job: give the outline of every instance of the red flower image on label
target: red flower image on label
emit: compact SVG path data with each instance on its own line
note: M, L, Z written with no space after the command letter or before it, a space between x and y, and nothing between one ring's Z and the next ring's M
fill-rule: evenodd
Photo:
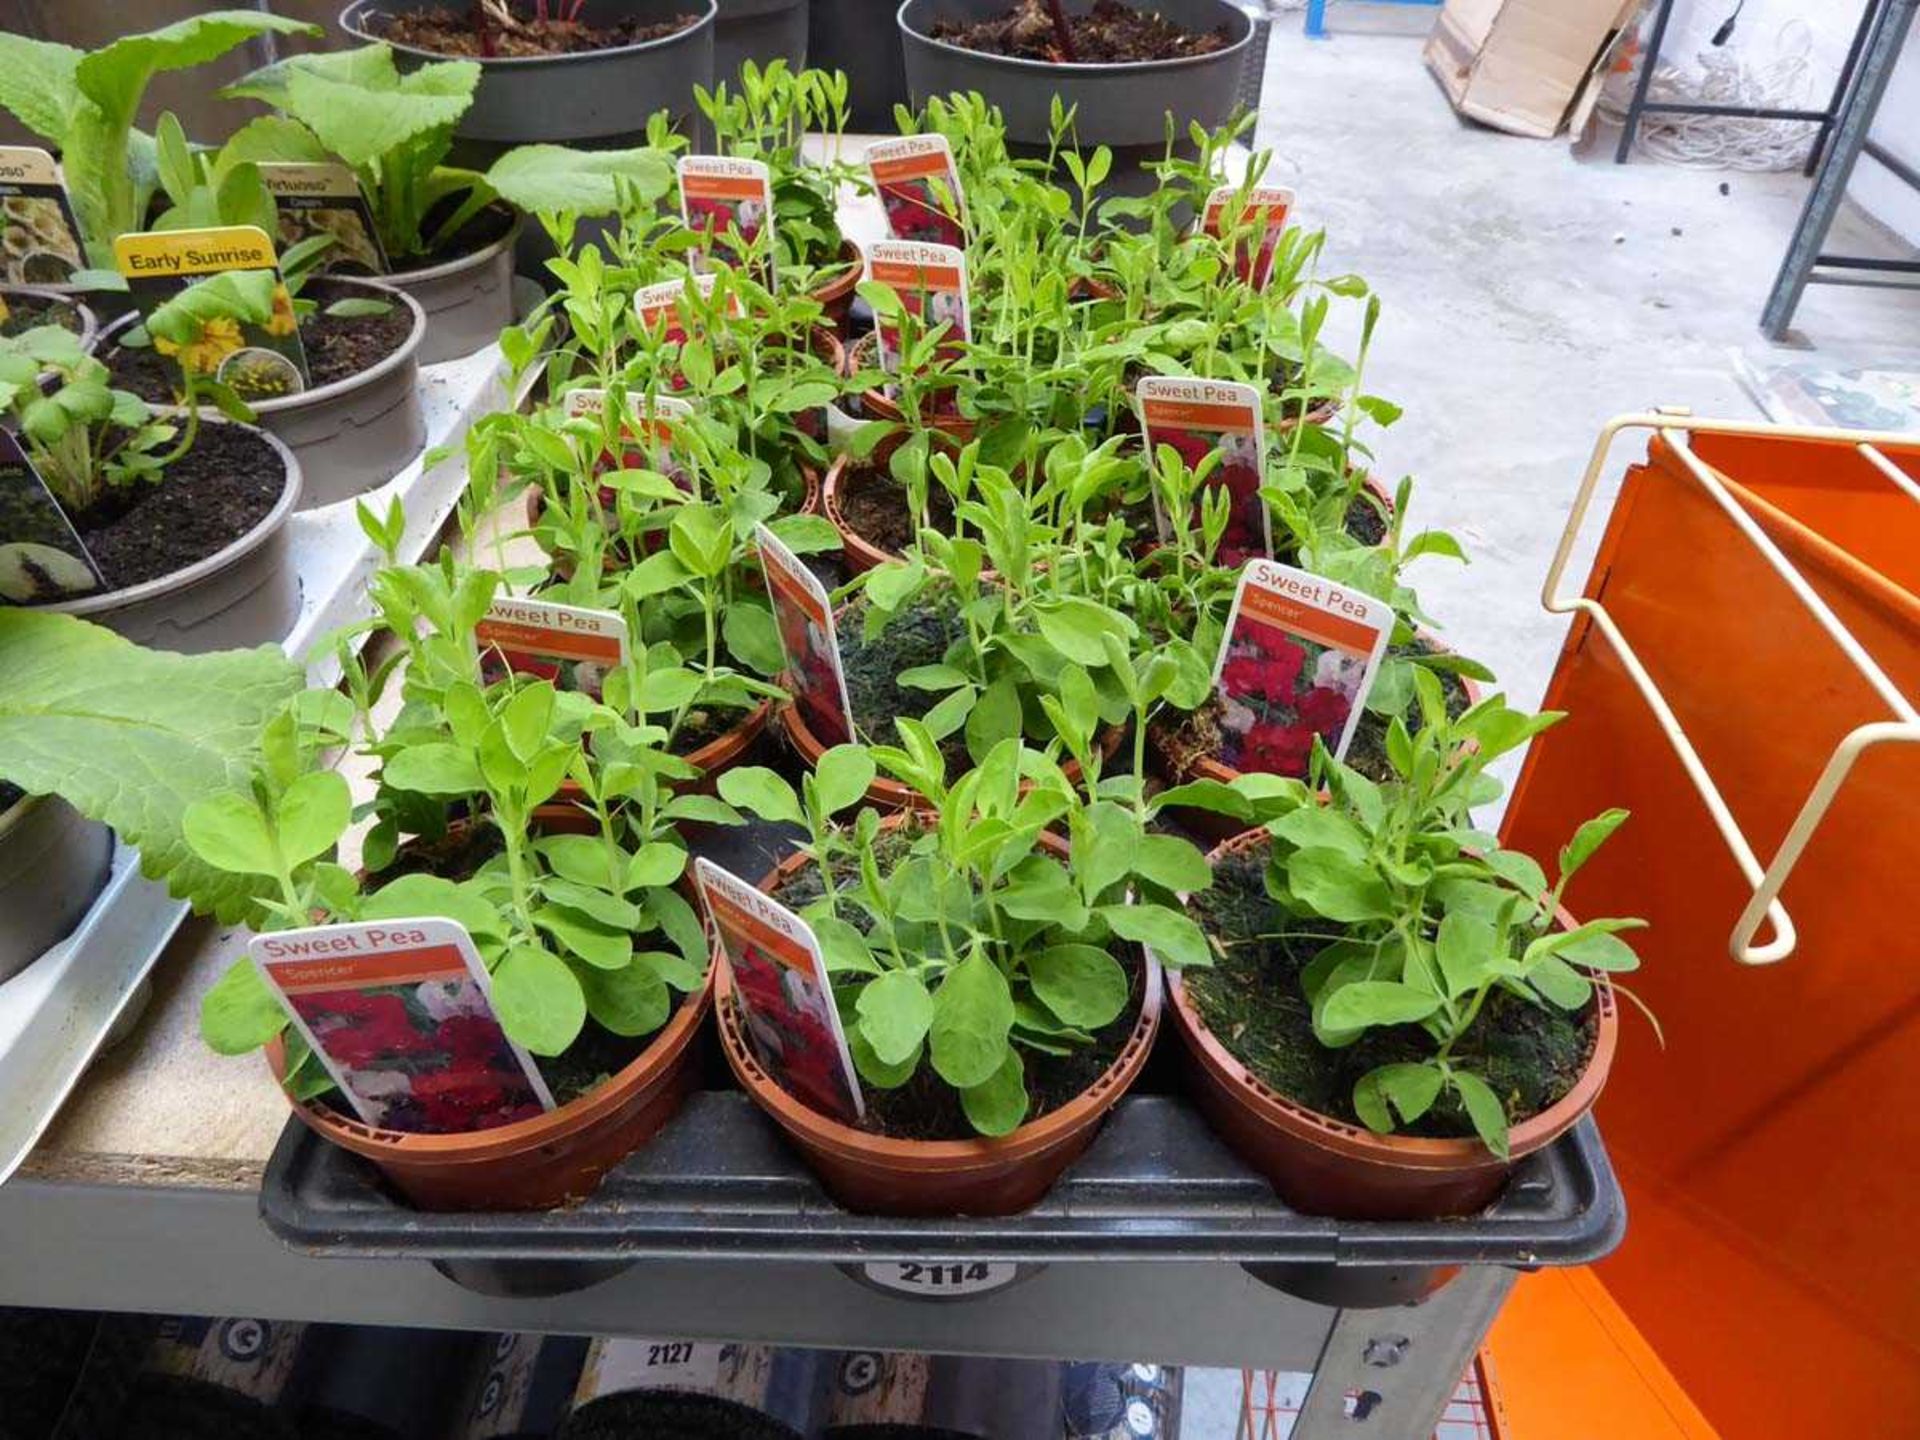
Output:
M1264 722L1252 725L1246 734L1238 769L1297 777L1306 775L1312 750L1314 732L1311 728Z
M965 240L961 225L934 202L931 182L924 178L882 185L880 195L891 232L898 238L963 247Z

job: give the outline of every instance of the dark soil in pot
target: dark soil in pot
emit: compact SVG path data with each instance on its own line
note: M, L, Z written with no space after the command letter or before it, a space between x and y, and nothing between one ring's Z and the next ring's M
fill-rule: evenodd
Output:
M495 205L482 210L444 240L425 252L390 256L392 267L388 278L403 281L410 272L426 269L473 255L503 239L516 223L514 213L504 205ZM421 226L421 236L430 241L437 233L438 227L450 217L460 197L452 197L438 203L430 210Z
M7 314L0 322L0 336L14 336L39 327L54 324L76 334L82 333L83 327L79 312L74 306L56 298L12 293L0 297L4 302Z
M1153 738L1175 773L1191 774L1196 761L1217 758L1221 752L1220 722L1223 704L1215 694L1194 711L1181 713L1174 721L1159 720L1153 724ZM1383 783L1395 778L1385 752L1388 719L1370 710L1363 711L1344 762L1371 780ZM1471 699L1462 678L1450 672L1436 671L1450 715L1456 718L1471 706ZM1437 648L1418 635L1410 644L1389 646L1389 655L1402 657L1438 654ZM1411 732L1417 733L1421 725L1417 706L1413 705L1405 718Z
M18 787L0 780L0 815L3 815L24 797L24 792Z
M1010 57L1054 63L1110 64L1175 59L1215 53L1232 43L1232 37L1223 30L1195 33L1182 29L1156 13L1111 0L1097 0L1086 14L1066 16L1073 47L1071 57L1064 52L1043 0L1028 0L993 18L973 23L937 22L931 30L932 37L971 50Z
M1350 1125L1362 1125L1350 1101L1354 1083L1380 1064L1421 1061L1432 1055L1432 1042L1417 1024L1373 1031L1350 1047L1328 1050L1315 1037L1299 973L1340 929L1325 923L1318 939L1267 895L1264 880L1266 852L1217 855L1213 887L1188 901L1193 917L1224 950L1213 968L1183 971L1182 984L1215 1038L1259 1080L1299 1104ZM1593 1051L1597 1028L1593 1006L1573 1017L1496 990L1455 1052L1493 1086L1514 1125L1545 1110L1575 1087ZM1476 1131L1450 1091L1421 1121L1400 1133L1437 1138L1471 1138Z
M378 32L386 41L443 55L474 59L526 58L572 54L624 47L659 40L682 31L699 22L699 14L685 14L664 22L647 23L631 18L606 27L583 21L515 15L511 25L487 24L483 33L476 30L472 11L442 8L381 17Z
M1375 501L1363 491L1350 502L1344 521L1344 528L1349 536L1365 546L1379 545L1388 534L1388 521Z
M846 526L881 550L900 555L916 538L918 533L905 486L883 468L852 464L846 471L838 489L837 504ZM955 525L952 498L936 481L930 481L928 498L929 524L943 533L952 534Z
M257 433L231 424L202 424L192 450L169 466L161 482L113 488L94 506L70 519L112 588L126 588L175 572L211 555L251 531L279 502L287 480L279 452Z
M894 716L924 716L940 696L898 684L897 675L916 667L942 663L953 645L966 640L966 630L956 602L948 595L944 604L923 593L909 610L898 615L869 642L865 635L865 601L857 599L836 627L849 698L857 732L889 744L895 736ZM940 744L952 779L970 766L963 734L955 733Z
M1030 1107L1024 1123L1030 1123L1072 1101L1097 1082L1119 1056L1136 1028L1143 1000L1141 959L1130 945L1116 955L1130 976L1130 1001L1118 1017L1093 1035L1093 1042L1060 1057L1022 1048L1021 1055ZM980 1135L965 1115L958 1093L938 1076L926 1056L908 1082L888 1091L864 1084L865 1116L856 1128L894 1139L924 1141L977 1139ZM810 864L773 892L790 909L800 910L823 894L818 870ZM916 831L903 827L884 831L876 841L876 858L883 874L904 862ZM858 866L849 858L835 865L836 884L858 887ZM853 911L845 917L858 926L864 917Z
M396 301L379 315L336 316L325 313L328 300L322 299L318 308L300 318L300 334L309 366L309 390L363 374L400 349L412 333L412 312ZM131 391L153 405L174 404L179 398L179 368L176 362L149 346L131 348L112 343L101 354L116 387Z

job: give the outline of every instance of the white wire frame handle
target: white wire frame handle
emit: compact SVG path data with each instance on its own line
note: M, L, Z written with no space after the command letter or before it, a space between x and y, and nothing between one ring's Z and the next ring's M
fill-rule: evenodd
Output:
M1912 446L1915 436L1703 419L1677 410L1622 416L1607 423L1596 443L1542 589L1542 605L1551 613L1586 615L1613 648L1625 671L1648 706L1753 893L1732 929L1727 948L1735 962L1760 967L1786 959L1798 946L1798 932L1781 898L1783 888L1862 755L1879 745L1920 743L1920 713L1786 556L1692 450L1689 436L1696 432L1849 444L1911 501L1920 505L1920 487L1881 453L1879 445ZM1604 604L1582 594L1563 594L1564 576L1617 438L1631 429L1655 432L1673 448L1689 475L1729 518L1895 717L1860 725L1843 736L1828 759L1771 860L1763 865L1670 704ZM1771 927L1770 939L1756 943L1763 924Z

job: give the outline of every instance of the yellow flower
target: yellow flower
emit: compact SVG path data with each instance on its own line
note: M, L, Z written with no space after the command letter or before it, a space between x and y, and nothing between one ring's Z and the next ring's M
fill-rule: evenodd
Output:
M197 338L183 345L162 337L155 337L155 347L161 353L178 359L183 368L195 374L210 375L216 372L220 363L225 357L241 347L242 337L238 322L228 317L215 317L205 322Z
M297 319L290 294L284 286L278 286L274 292L271 315L265 327L268 333L277 336L291 335L297 331Z

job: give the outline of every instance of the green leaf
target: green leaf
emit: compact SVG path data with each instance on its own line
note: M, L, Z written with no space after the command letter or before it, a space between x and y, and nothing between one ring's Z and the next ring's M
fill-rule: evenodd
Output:
M607 847L599 836L558 834L541 837L535 841L535 849L555 874L579 884L607 890L612 888L612 877L609 873Z
M1289 841L1297 850L1322 849L1331 851L1353 861L1363 861L1368 854L1369 842L1365 831L1349 817L1317 805L1307 805L1268 823L1269 833Z
M786 665L776 624L770 611L762 606L737 600L727 608L722 627L722 635L727 649L735 659L757 673L770 676L777 675Z
M442 917L457 921L476 937L490 936L504 940L506 932L501 912L470 882L462 883L429 874L419 873L398 877L361 902L358 919L368 921L426 917Z
M804 825L805 819L799 800L791 785L771 769L759 765L730 769L720 776L716 788L723 799L735 807L750 811L766 820Z
M1525 950L1524 961L1530 964L1543 954L1552 954L1589 969L1617 972L1631 971L1638 968L1639 958L1630 946L1617 938L1617 931L1644 927L1645 921L1618 919L1601 919L1586 922L1568 931L1553 931L1532 941Z
M539 893L547 900L609 929L631 931L639 924L641 916L639 907L596 886L579 884L556 876L542 879L538 884Z
M814 769L815 793L824 814L831 815L859 802L874 782L876 769L873 759L864 747L849 744L832 747L822 754Z
M247 10L224 10L199 15L140 34L123 37L81 59L73 72L77 88L106 114L124 113L130 118L139 105L146 84L154 73L190 68L218 58L254 36L270 32L321 36L322 28L300 21Z
M200 1012L200 1034L211 1050L223 1055L241 1055L260 1049L285 1029L289 1021L277 997L263 979L251 958L243 957L233 963L203 997Z
M284 860L290 868L329 851L349 828L352 818L352 799L347 780L336 772L324 771L299 775L279 798L275 820Z
M806 916L820 945L828 970L833 973L881 974L881 966L875 959L864 935L852 924L835 916L821 914Z
M1018 1052L1009 1046L1001 1064L986 1081L961 1090L962 1105L970 1123L982 1134L991 1137L1005 1136L1018 1128L1027 1114L1029 1102L1024 1083L1023 1065Z
M1417 1022L1434 1013L1441 1005L1440 996L1410 985L1389 981L1357 981L1339 987L1326 997L1317 1017L1318 1022L1329 1031L1357 1031L1376 1026L1388 1026Z
M980 693L968 712L965 725L965 742L969 754L978 764L1001 742L1019 737L1022 727L1022 715L1019 691L1012 675L1003 675Z
M1316 847L1296 851L1286 862L1287 884L1295 897L1323 918L1347 923L1394 918L1393 902L1387 885L1371 867L1336 850Z
M645 887L657 887L669 885L679 878L686 868L688 854L683 847L669 842L649 841L635 851L628 864L622 885L624 891Z
M509 950L492 974L492 1001L506 1035L536 1055L555 1056L564 1052L580 1034L588 1011L582 984L567 964L547 949L522 944Z
M1395 1127L1386 1107L1389 1101L1404 1123L1411 1124L1431 1109L1441 1090L1445 1077L1436 1065L1399 1063L1379 1067L1362 1077L1355 1086L1353 1100L1356 1112L1375 1133L1391 1133Z
M614 1034L629 1037L647 1036L662 1027L672 1010L672 999L667 986L655 970L637 962L613 971L584 967L571 971L583 994L586 1010L598 1023Z
M6 109L32 131L57 146L64 145L75 106L81 99L75 80L75 71L85 52L64 44L36 39L17 33L0 31L0 108Z
M917 1049L909 1059L894 1065L887 1065L880 1061L857 1026L848 1031L849 1048L857 1073L865 1083L881 1090L895 1089L907 1082L919 1067L920 1053Z
M1099 667L1108 663L1108 652L1102 636L1110 633L1131 638L1138 632L1133 623L1114 611L1086 599L1068 598L1034 609L1042 636L1069 660L1084 666Z
M1051 946L1028 959L1027 969L1034 994L1065 1024L1095 1031L1111 1022L1125 1009L1131 988L1125 969L1105 950L1080 943Z
M1630 811L1613 807L1581 825L1568 845L1561 850L1559 857L1560 869L1563 880L1575 873L1628 818Z
M1132 866L1133 873L1176 893L1206 890L1212 884L1212 873L1204 854L1192 843L1175 835L1150 834L1141 838L1135 851Z
M1509 1140L1506 1114L1500 1101L1489 1086L1477 1076L1456 1069L1449 1072L1449 1079L1460 1097L1477 1132L1490 1151L1503 1160L1510 1159Z
M181 826L187 842L199 859L221 870L239 874L270 875L277 873L273 834L263 813L250 793L231 789L192 802L181 816Z
M1213 964L1214 955L1201 928L1188 915L1154 906L1137 904L1100 906L1097 911L1117 935L1151 947L1162 962L1174 968L1202 968Z
M1531 899L1538 900L1544 895L1548 887L1546 876L1539 865L1530 856L1516 851L1496 849L1487 853L1483 858L1488 868Z
M977 950L948 972L934 998L934 1015L930 1033L933 1067L948 1083L961 1090L986 1082L1002 1067L1008 1048L1008 1035L1014 1019L1014 1003L1004 975L985 954Z
M355 50L293 57L260 70L223 92L227 95L262 99L305 125L327 150L357 169L370 169L393 151L449 130L468 109L482 69L472 61L449 61L425 65L403 77L394 66L390 49L382 44Z
M1585 1006L1592 996L1592 981L1555 956L1547 956L1529 969L1526 978L1542 996L1563 1011L1574 1012Z
M1463 911L1452 911L1442 917L1437 931L1435 951L1446 984L1449 998L1457 998L1477 988L1487 979L1496 956L1496 937L1494 925L1479 917Z
M101 627L71 617L15 608L0 610L0 777L33 794L57 794L87 816L110 825L126 843L139 846L142 871L181 898L231 924L244 918L261 881L221 871L193 855L182 828L183 812L198 798L246 785L260 757L260 738L267 723L303 685L303 671L276 647L187 655L142 649Z
M607 970L623 968L631 961L632 945L631 934L550 905L535 910L533 918L536 925L546 931L568 951L591 966Z
M917 976L902 970L889 970L860 988L856 1004L860 1028L882 1066L896 1066L917 1055L934 1019L934 999Z
M487 183L510 204L529 214L592 216L611 214L621 207L620 181L633 188L635 200L647 204L666 195L674 177L670 162L662 152L648 148L617 150L579 150L555 145L529 144L512 149L493 163L486 173Z
M428 742L406 748L387 759L382 771L382 783L398 790L427 795L470 795L486 789L486 780L470 749L445 742Z

